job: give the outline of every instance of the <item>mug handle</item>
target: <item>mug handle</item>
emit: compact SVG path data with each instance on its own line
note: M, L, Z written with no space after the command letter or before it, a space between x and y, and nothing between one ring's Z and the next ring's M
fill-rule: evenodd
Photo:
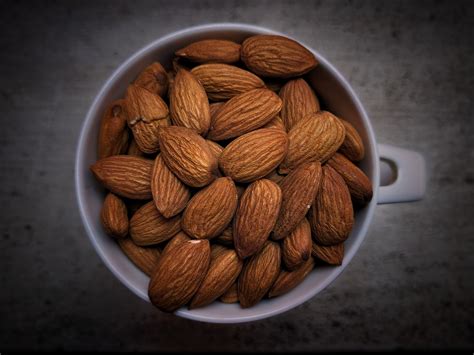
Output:
M423 156L417 152L404 149L389 145L379 144L378 146L380 158L391 162L396 172L396 178L394 182L389 185L379 187L378 200L378 204L383 204L403 202L416 201L423 198L426 188L426 165Z

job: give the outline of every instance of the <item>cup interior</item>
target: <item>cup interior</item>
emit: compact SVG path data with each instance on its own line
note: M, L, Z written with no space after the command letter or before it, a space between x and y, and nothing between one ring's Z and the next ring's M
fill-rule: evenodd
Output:
M116 277L133 292L144 300L149 301L147 291L149 278L132 263L120 249L114 240L105 234L100 223L99 214L106 191L96 182L89 170L90 165L96 161L96 146L101 116L107 106L114 100L123 97L127 87L145 67L153 62L158 61L165 65L171 62L173 53L191 42L208 38L233 40L239 42L252 35L259 34L282 34L264 28L240 24L218 24L196 27L174 33L152 43L135 54L117 69L104 85L92 105L84 122L78 144L76 159L76 191L81 215L86 231L98 254ZM350 236L345 243L345 257L341 266L318 267L297 287L289 293L273 299L265 299L252 308L242 309L239 305L216 302L206 307L190 311L185 308L178 310L176 314L183 317L201 321L219 323L235 323L257 320L281 313L297 306L314 296L336 278L349 263L359 247L365 235L376 205L379 182L379 161L373 131L364 109L347 82L335 68L317 52L306 46L314 53L320 64L317 68L308 75L307 79L315 90L324 107L338 116L351 122L362 136L366 149L366 157L359 165L373 183L374 196L370 204L356 213L355 224Z

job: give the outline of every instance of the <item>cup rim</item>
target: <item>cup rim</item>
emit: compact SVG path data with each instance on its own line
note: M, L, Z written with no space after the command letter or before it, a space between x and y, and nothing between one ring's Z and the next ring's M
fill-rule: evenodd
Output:
M287 34L263 27L241 23L215 23L213 24L199 25L172 32L155 40L134 53L119 66L108 78L95 97L87 113L81 129L76 149L75 172L75 184L76 196L82 222L88 236L100 258L116 278L120 280L125 286L145 301L149 302L148 296L131 284L128 279L115 266L97 240L85 211L85 183L80 171L84 168L85 154L85 141L91 130L94 122L96 108L116 80L136 61L149 52L169 42L190 34L195 34L212 30L238 30L252 32L259 34L273 34L295 39ZM370 203L366 207L367 211L357 236L351 249L345 256L344 264L333 269L332 274L311 291L294 298L291 302L258 314L238 317L223 317L217 318L193 313L193 311L181 309L173 313L184 318L205 322L218 323L237 323L248 322L263 319L283 313L300 305L313 297L334 281L349 264L365 238L369 226L372 220L378 196L380 174L379 155L374 132L368 116L358 97L348 82L338 70L316 50L301 41L296 40L314 54L319 61L341 85L348 94L360 116L372 152L371 163L373 167L373 197Z

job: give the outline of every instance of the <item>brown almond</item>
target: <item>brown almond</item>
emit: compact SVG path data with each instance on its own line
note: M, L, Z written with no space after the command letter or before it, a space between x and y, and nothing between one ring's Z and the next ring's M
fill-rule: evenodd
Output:
M165 218L156 208L154 201L150 201L150 202L141 207L133 216L130 221L129 232L136 245L145 246L157 244L169 239L180 231L180 216L176 216L169 219Z
M269 122L262 128L274 128L279 129L286 132L286 129L282 119L279 115L277 115Z
M210 106L211 122L213 121L215 116L220 109L225 103L226 102L213 102L215 103L211 103Z
M134 84L162 97L166 95L168 91L168 84L169 84L167 72L159 62L154 62L143 70L139 75L135 81Z
M221 234L233 218L237 205L237 192L234 182L229 177L223 177L217 179L210 185L196 193L189 202L183 214L182 223L182 228L189 236L200 239L208 239L213 238Z
M276 169L270 173L266 176L264 178L268 179L278 184L285 178L285 175L279 175Z
M248 308L258 303L265 295L272 286L280 272L281 254L279 245L275 242L267 241L265 245L260 252L254 255L246 261L238 280L238 295L240 303L243 308Z
M219 159L220 155L221 155L224 149L222 146L215 142L210 140L206 139L206 141L211 151L216 158Z
M321 245L314 242L312 244L312 255L316 258L328 264L333 265L341 265L343 260L344 254L344 243L334 244L336 245L327 246Z
M141 120L131 127L132 132L135 140L140 150L145 153L150 154L157 153L159 150L159 142L158 138L159 130L163 127L170 126L170 122L169 118L160 120L156 120L148 123Z
M191 240L191 239L185 232L181 231L180 231L170 239L169 240L166 244L165 248L163 249L163 253L168 253L172 249L173 249L178 245L184 242Z
M219 236L215 238L215 241L225 246L232 247L234 246L233 230L232 223L230 223Z
M151 277L148 290L148 294L151 302L159 309L166 312L172 312L188 303L198 289L205 277L209 267L210 257L210 248L208 240L191 240L178 245L177 247L162 255Z
M147 275L150 276L153 270L157 264L161 254L158 248L154 247L141 247L137 245L129 238L122 238L117 241L121 249L134 264Z
M266 176L276 168L283 160L287 152L288 141L286 133L280 130L272 128L265 128L248 133L234 140L226 146L219 159L219 166L225 175L229 176L237 182L250 182Z
M135 156L145 158L149 157L148 156L147 154L141 151L136 142L134 138L132 137L127 151L127 155Z
M129 138L129 134L127 128L127 119L125 109L125 103L123 99L121 99L113 102L106 110L101 120L98 141L98 158L100 159L115 155L124 154L127 150Z
M306 73L316 67L318 63L314 55L299 43L286 37L274 35L258 35L247 38L243 43L241 49L241 59L252 72L265 77L272 77L287 78L301 75Z
M209 139L218 141L236 137L252 131L265 125L280 112L282 105L280 98L273 92L265 88L251 90L233 97L222 106L216 114L211 124L211 128L208 135Z
M306 277L314 268L314 259L310 257L307 261L294 271L281 270L277 278L269 292L268 295L269 298L276 297L286 293L292 290L302 282Z
M90 168L95 177L103 186L119 196L134 199L147 199L151 198L151 189L150 184L153 161L133 156L120 155L104 158L99 160L94 164Z
M233 63L240 60L240 44L228 40L212 39L208 39L195 42L175 52L175 55L185 58L194 62L203 63Z
M281 191L279 186L272 181L266 179L262 179L254 182L248 186L239 202L234 221L233 233L235 248L240 258L244 259L258 252L263 246L272 230L279 212L281 203Z
M311 257L312 240L311 235L311 228L306 218L304 218L294 230L283 240L282 249L282 258L285 265L289 270L295 270Z
M352 161L356 162L360 161L364 158L365 154L365 150L363 142L361 137L353 125L346 121L341 119L341 121L345 127L346 131L345 138L339 150L340 152Z
M233 283L230 288L220 297L220 301L228 304L235 303L239 302L237 286L237 282Z
M347 186L342 177L329 165L325 165L323 169L320 188L308 216L311 226L313 237L317 243L324 245L332 245L344 242L348 237L353 225L354 219L353 209L350 194Z
M104 201L101 212L101 221L106 233L114 237L121 238L125 237L128 233L129 223L126 206L124 202L118 197L112 193L108 193Z

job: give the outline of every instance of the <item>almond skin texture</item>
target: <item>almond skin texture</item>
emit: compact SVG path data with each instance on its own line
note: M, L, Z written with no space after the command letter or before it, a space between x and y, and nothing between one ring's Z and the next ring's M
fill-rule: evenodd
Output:
M304 218L296 228L283 240L282 249L282 258L285 265L289 270L295 270L311 257L311 252L312 243L311 234L311 228L306 218Z
M189 188L180 181L171 171L167 166L160 154L156 157L152 173L151 182L151 188L154 202L157 209L165 218L170 218L180 213L186 206L191 196Z
M262 128L274 128L282 130L282 131L286 132L286 129L282 119L279 115L277 115L268 123Z
M222 146L215 142L210 140L206 140L207 143L213 155L218 159L219 159L224 149Z
M198 134L205 135L209 129L211 121L211 117L208 99L205 90L197 78L191 73L185 70L179 70L175 76L173 85L171 89L170 98L170 108L172 121L175 125L189 128L197 132Z
M280 187L275 183L266 179L260 179L248 186L239 202L239 204L234 221L233 232L235 248L240 258L244 259L258 252L263 246L272 230L279 213L282 197Z
M134 138L132 137L127 151L127 155L135 156L140 157L146 158L148 155L140 150Z
M237 286L237 283L235 283L221 296L220 301L228 304L235 303L239 302Z
M238 280L238 295L240 303L243 308L248 308L258 303L265 295L272 286L280 272L281 256L280 248L278 244L274 242L268 241L259 253L256 254L246 261Z
M270 35L257 35L248 38L243 42L241 50L241 59L252 72L264 77L272 77L287 78L301 75L306 73L316 67L318 63L312 53L304 47L295 41L282 36Z
M350 123L346 121L341 119L341 121L345 127L346 133L344 141L339 150L340 152L352 161L356 162L360 161L364 158L365 154L365 150L364 145L362 139L357 131Z
M251 90L264 87L264 82L257 76L250 72L232 65L222 64L203 64L192 69L191 73L196 77L203 86L210 100L216 101L227 100L235 96Z
M132 199L151 199L151 188L150 184L153 161L133 156L119 155L109 157L99 160L94 164L90 168L96 179L106 188L115 194L124 197Z
M184 127L171 126L160 130L159 135L160 147L163 159L168 167L181 181L190 186L195 187L201 187L207 185L213 181L217 174L217 159L210 149L204 138L203 138L192 130Z
M275 282L270 290L268 294L269 298L279 296L286 293L290 291L300 284L313 269L315 263L313 258L309 258L305 263L295 270L291 271L281 270Z
M193 240L182 243L168 252L163 254L154 270L149 284L148 293L151 302L159 309L165 312L172 312L183 306L189 302L206 276L210 261L210 246L208 240Z
M135 84L153 93L163 97L167 94L169 82L167 72L159 62L154 62L142 71L137 78L134 83Z
M163 253L169 253L171 249L173 249L180 244L187 241L191 240L191 239L185 232L181 231L180 231L167 242L165 248L163 249Z
M182 225L183 230L191 237L199 239L209 239L220 235L233 218L237 205L238 200L236 187L232 179L226 177L215 179L212 184L196 193L190 201L183 214Z
M226 102L215 102L210 104L211 122L214 120L215 116L219 110L225 103Z
M311 226L313 237L317 243L324 245L334 245L344 242L348 237L353 225L354 220L353 209L350 194L347 186L342 177L329 165L324 165L323 170L320 188L308 216Z
M283 103L281 115L287 131L289 131L298 122L307 116L308 114L318 112L320 109L320 104L314 92L304 79L299 79L291 80L286 83L280 91L279 95Z
M372 185L368 177L361 170L342 154L336 153L328 162L328 164L341 175L348 187L352 198L358 206L365 206L372 198L373 193L372 189Z
M219 166L225 175L230 176L235 182L250 182L266 176L276 168L283 160L287 152L288 142L286 133L280 130L272 128L266 128L253 131L242 136L234 140L226 146L219 159Z
M334 245L328 246L320 245L314 242L312 244L312 256L328 264L333 265L341 265L343 260L344 254L344 244L342 243Z
M273 231L273 239L278 240L287 236L300 224L313 202L318 191L321 179L322 171L321 165L318 161L311 163L307 163L294 170L280 182L280 187L282 191L282 204L278 218Z
M100 128L98 142L98 158L101 159L110 156L124 154L127 150L129 138L129 134L127 128L127 119L125 109L125 101L121 99L113 102L106 110L102 118Z
M185 58L194 62L203 63L233 63L240 60L240 44L226 40L209 39L192 43L186 47L174 52L177 56Z
M219 245L213 245L211 252L211 260L209 269L203 282L191 301L189 308L193 309L205 306L211 303L227 291L232 284L234 284L242 269L243 263L238 257L235 251Z
M112 193L108 193L105 199L101 212L101 221L106 233L114 237L121 238L125 237L128 232L129 223L126 205L121 199Z
M280 172L291 170L306 162L320 161L322 163L328 160L340 147L344 139L345 133L345 129L343 125L337 117L326 111L321 111L309 115L299 122L289 131L288 136L289 142L288 153L280 168Z
M211 128L208 135L209 139L217 141L233 138L254 130L263 126L273 119L280 111L282 106L282 102L278 95L267 89L262 88L260 89L255 89L233 97L222 106L216 114L211 124Z
M140 246L145 246L157 244L169 239L180 231L180 216L176 216L172 218L168 219L161 215L157 209L153 201L150 202L141 207L133 216L130 221L130 225L129 229L130 235L135 243Z
M219 236L215 238L215 241L225 246L231 247L235 246L234 245L233 231L232 222Z
M153 270L156 266L161 255L159 250L155 247L142 247L138 246L129 238L122 238L118 240L119 245L122 250L133 263L147 275L150 276Z

